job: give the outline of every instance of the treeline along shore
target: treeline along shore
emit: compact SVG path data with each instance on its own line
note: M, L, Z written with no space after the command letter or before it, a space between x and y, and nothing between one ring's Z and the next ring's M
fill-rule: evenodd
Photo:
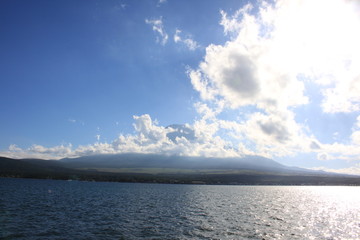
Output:
M0 177L23 178L48 179L67 180L90 181L126 182L147 183L195 184L242 185L347 185L360 186L360 176L356 176L330 173L319 171L306 171L297 168L287 169L274 169L269 167L268 170L249 166L237 167L220 167L230 163L217 166L211 166L211 165L189 168L182 167L175 164L162 166L158 164L152 165L124 165L110 166L109 161L103 160L102 165L91 164L83 159L48 160L32 159L15 159L0 157ZM144 159L140 158L139 163ZM130 161L134 159L127 159Z

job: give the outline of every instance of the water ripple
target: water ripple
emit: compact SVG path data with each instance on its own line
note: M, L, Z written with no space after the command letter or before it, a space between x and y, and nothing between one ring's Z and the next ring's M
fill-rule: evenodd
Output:
M48 180L0 179L0 239L335 239L360 239L360 188L354 187L251 186L223 186L177 185L111 183L53 181Z

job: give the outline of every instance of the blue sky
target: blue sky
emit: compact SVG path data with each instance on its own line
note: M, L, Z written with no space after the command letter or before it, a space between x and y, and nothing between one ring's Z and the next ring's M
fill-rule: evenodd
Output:
M360 6L357 1L325 0L315 1L174 1L133 1L41 1L5 0L0 3L0 107L0 155L12 157L39 157L47 159L105 153L137 152L200 156L206 157L260 155L272 158L284 164L302 167L360 174L360 43ZM170 124L183 124L195 134L194 140L181 135L181 129L167 128ZM170 140L166 135L175 131L179 131L179 138Z

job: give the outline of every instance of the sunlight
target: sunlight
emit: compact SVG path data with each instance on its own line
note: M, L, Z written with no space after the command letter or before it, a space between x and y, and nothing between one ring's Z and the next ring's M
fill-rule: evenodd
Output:
M358 58L360 37L360 33L358 30L360 25L359 16L356 11L358 6L355 2L333 1L310 1L298 2L292 1L291 5L283 9L280 8L279 15L275 23L277 28L275 29L274 36L275 47L273 54L277 61L281 61L281 65L285 68L290 69L296 68L299 71L312 72L318 75L324 74L329 72L337 76L344 76L351 66L348 60L352 60Z

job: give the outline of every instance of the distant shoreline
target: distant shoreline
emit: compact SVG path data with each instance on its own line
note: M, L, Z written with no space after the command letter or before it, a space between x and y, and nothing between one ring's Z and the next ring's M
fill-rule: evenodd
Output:
M256 182L253 178L257 176L227 176L226 175L215 178L217 180L224 178L222 181L215 182L210 176L187 176L162 176L158 177L156 176L150 177L146 175L130 175L124 176L102 176L98 178L93 176L78 176L70 178L62 177L54 177L46 176L48 177L22 176L8 176L0 175L0 178L25 179L50 180L76 181L87 182L103 182L136 183L170 184L180 184L203 185L227 185L250 186L360 186L360 178L326 178L322 177L300 176L296 178L290 177L266 176L266 179L259 179ZM234 181L230 182L226 179L232 179L230 178L243 179L240 181ZM252 179L245 180L249 177ZM195 179L202 179L200 180L193 180Z
M105 168L101 166L88 166L89 159L83 164L74 165L73 162L47 161L36 159L29 159L17 160L8 158L0 157L0 177L42 179L67 180L92 181L101 182L123 182L146 183L188 184L227 185L295 185L299 186L303 185L326 186L360 186L360 176L345 175L322 172L298 170L294 170L285 168L275 168L267 170L259 168L239 167L232 167L230 166L221 168L217 166L212 168L207 165L195 168L176 167L163 165L155 166L146 166L140 161L128 161L116 159L117 166L108 164ZM127 162L136 163L134 166L126 166ZM106 160L100 158L102 164L106 163ZM163 161L167 163L170 161Z

